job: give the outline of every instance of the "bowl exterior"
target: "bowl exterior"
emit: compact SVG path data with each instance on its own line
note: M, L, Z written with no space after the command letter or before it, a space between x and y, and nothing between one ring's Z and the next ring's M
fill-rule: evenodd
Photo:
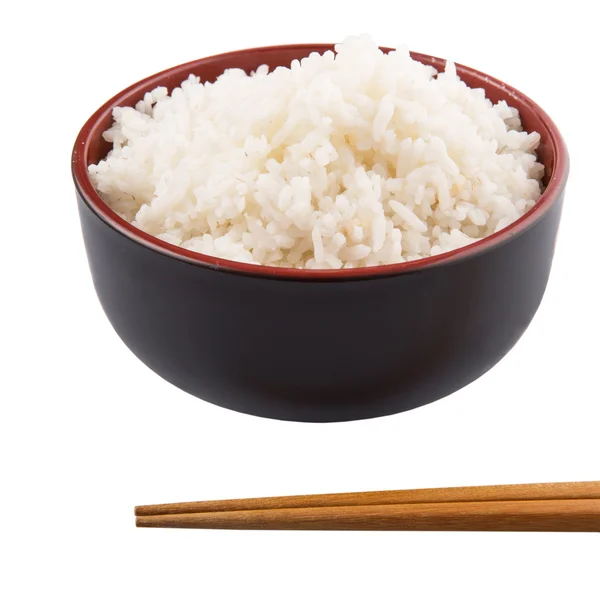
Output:
M276 419L321 422L363 419L405 411L442 398L478 378L502 358L521 337L540 304L550 272L564 195L563 191L537 221L494 247L439 265L427 266L397 275L345 280L323 281L254 276L179 260L147 247L116 230L97 214L79 194L78 205L88 259L98 297L116 332L140 360L170 383L204 400L233 410Z

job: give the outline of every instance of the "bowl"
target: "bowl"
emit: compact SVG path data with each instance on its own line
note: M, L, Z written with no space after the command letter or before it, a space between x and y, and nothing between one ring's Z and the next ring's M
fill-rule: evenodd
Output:
M100 137L111 124L114 106L131 106L159 84L172 90L193 73L210 82L229 67L250 71L266 62L270 67L289 66L292 60L333 49L333 44L266 47L222 54L174 67L138 82L106 102L84 125L73 148L72 169L84 242L97 295L110 322L125 344L153 371L177 387L213 404L249 414L284 420L324 422L371 418L401 412L438 400L474 381L497 363L522 336L541 302L550 272L568 172L568 154L561 135L549 116L529 98L502 82L470 68L457 65L458 74L470 86L483 87L491 101L505 100L519 109L524 128L542 135L538 155L546 168L546 188L536 205L517 221L493 235L455 251L412 262L366 268L339 270L285 269L252 265L199 254L168 244L133 227L110 210L95 191L87 175L87 166L104 158L111 146ZM412 58L441 70L446 60L412 52Z

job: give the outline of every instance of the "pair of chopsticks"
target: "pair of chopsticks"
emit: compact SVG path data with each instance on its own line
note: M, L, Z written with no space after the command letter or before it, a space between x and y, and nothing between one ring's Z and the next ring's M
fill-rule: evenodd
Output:
M275 530L354 530L472 531L586 532L600 532L600 482L582 482L423 489L275 497L138 506L135 510L137 527L171 528Z

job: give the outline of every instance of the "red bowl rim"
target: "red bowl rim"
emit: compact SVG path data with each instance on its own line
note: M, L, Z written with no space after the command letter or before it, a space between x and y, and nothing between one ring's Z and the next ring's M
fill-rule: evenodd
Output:
M85 203L97 216L114 229L132 240L157 252L182 261L214 269L261 277L301 280L336 280L363 279L402 274L454 262L485 252L506 242L533 225L547 212L563 190L568 176L569 158L565 143L556 125L542 108L518 90L484 73L460 64L456 64L457 74L468 73L471 77L481 80L482 85L496 87L504 93L529 106L537 115L547 130L554 158L554 167L546 188L534 206L516 221L499 231L468 245L448 252L411 261L353 269L293 269L250 264L198 253L163 241L133 226L110 209L93 187L87 172L87 160L90 140L108 110L112 111L116 103L136 93L140 86L154 82L159 86L162 78L180 76L207 62L248 53L268 54L288 50L297 50L322 52L335 49L333 44L294 44L253 48L220 54L185 63L159 72L135 83L111 98L92 115L79 132L72 152L72 171L74 182L79 194ZM444 67L447 60L411 51L412 58L429 60L438 70ZM381 48L387 52L391 48Z

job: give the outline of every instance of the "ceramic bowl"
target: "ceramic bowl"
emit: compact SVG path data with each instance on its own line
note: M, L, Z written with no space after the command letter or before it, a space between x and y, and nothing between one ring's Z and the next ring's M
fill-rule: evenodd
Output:
M170 383L208 402L249 414L287 420L323 422L370 418L404 411L437 400L460 389L490 369L516 344L539 307L550 272L568 171L568 155L560 133L546 113L524 94L489 76L463 66L456 66L460 76L469 86L482 87L493 102L503 99L519 109L525 130L541 133L539 156L546 167L546 189L536 205L514 224L465 248L413 262L367 268L340 270L298 270L257 266L211 257L176 247L151 236L125 222L105 205L90 183L86 168L106 156L110 146L101 135L111 124L111 110L116 106L133 105L159 84L172 89L193 73L210 82L228 68L254 69L260 65L284 66L313 52L333 49L332 45L295 45L251 49L206 58L169 69L136 83L108 101L86 122L75 143L72 166L83 236L95 289L106 314L119 336L141 361ZM413 52L413 58L442 70L445 61Z

